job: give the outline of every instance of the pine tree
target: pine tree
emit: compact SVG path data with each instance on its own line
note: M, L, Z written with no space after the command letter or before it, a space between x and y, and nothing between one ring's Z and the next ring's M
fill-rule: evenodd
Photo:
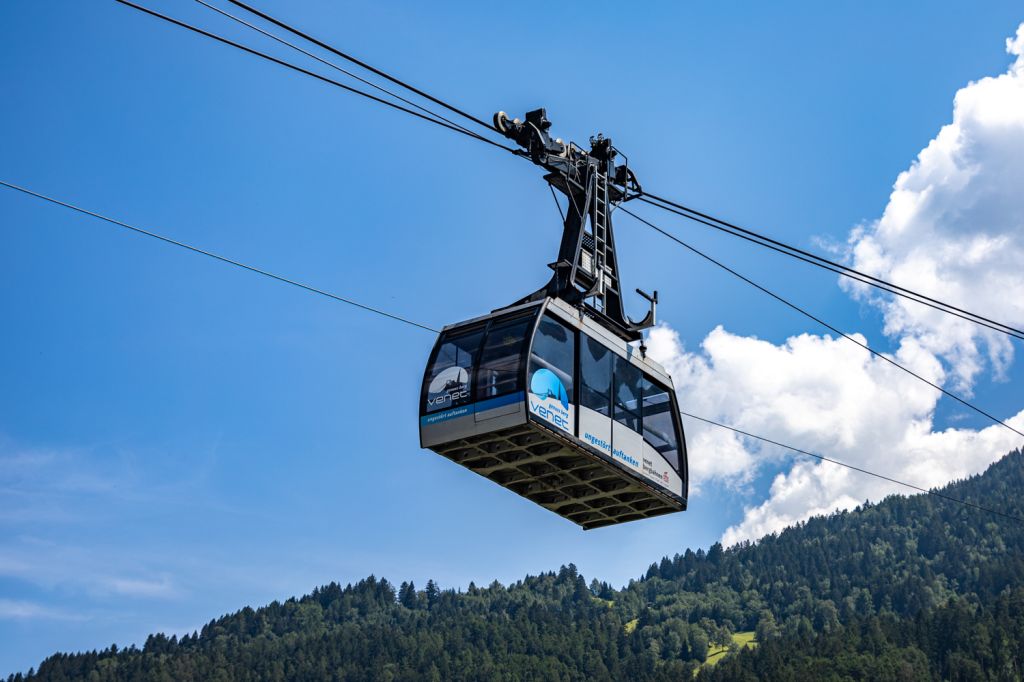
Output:
M418 606L418 596L413 581L402 582L399 590L398 597L399 603L409 609L416 609Z
M440 596L440 590L435 582L431 578L426 585L425 594L428 608L433 608L438 601Z

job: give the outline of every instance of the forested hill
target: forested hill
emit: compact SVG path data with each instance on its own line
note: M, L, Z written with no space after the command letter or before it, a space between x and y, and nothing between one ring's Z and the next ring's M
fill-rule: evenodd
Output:
M888 498L881 503L814 519L752 544L685 553L653 563L645 575L619 590L596 580L588 582L572 565L508 585L470 586L464 591L442 590L431 581L422 589L371 577L351 586L327 585L302 598L241 611L210 622L201 631L181 638L151 635L142 647L52 656L26 676L14 675L9 680L680 680L769 680L945 680L1022 680L1024 666L1024 524L927 495ZM1024 455L1018 450L992 465L984 474L946 487L942 493L1024 518ZM756 631L756 647L715 657L716 666L704 665L710 647L727 644L740 631Z

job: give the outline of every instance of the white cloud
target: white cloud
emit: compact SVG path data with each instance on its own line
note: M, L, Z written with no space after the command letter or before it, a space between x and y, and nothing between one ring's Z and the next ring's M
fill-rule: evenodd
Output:
M99 599L114 595L143 599L179 597L184 592L159 565L173 563L170 557L140 557L138 550L126 551L108 547L104 548L44 540L28 536L21 536L0 541L0 578L10 578L28 583L47 591L61 590L77 596L88 595Z
M157 579L123 578L115 578L107 580L106 584L112 592L130 597L161 598L175 596L177 592L168 576L164 575Z
M1007 51L1016 58L1006 74L974 81L955 93L952 121L922 150L910 168L899 175L882 218L853 232L848 243L854 268L1013 326L1024 327L1024 165L1024 23L1020 24L1015 39L1007 39ZM911 337L949 364L956 389L967 392L987 362L998 378L1012 360L1013 347L1004 335L902 299L875 298L864 286L845 280L843 285L860 297L869 298L884 310L887 334L898 338Z
M659 326L650 333L649 352L672 372L684 410L928 489L984 470L990 463L1021 444L1021 438L998 424L983 428L934 430L933 419L941 393L844 339L802 334L779 345L714 329L696 353L685 351L671 329ZM900 174L882 218L852 232L848 245L853 264L861 270L1012 325L1024 326L1024 101L1024 23L1006 46L1016 60L1005 74L971 83L956 93L952 123L943 127L908 170ZM879 298L866 288L843 281L853 294L883 308L886 333L898 344L894 359L932 382L967 392L987 366L998 378L1013 359L1013 349L1005 336L909 302ZM775 477L766 500L746 509L743 520L723 534L725 544L759 537L814 515L847 508L908 489L836 465L798 458L788 471ZM690 419L686 427L693 489L711 480L742 488L766 461L782 462L793 454ZM1024 431L1024 409L1008 422Z
M177 596L182 592L165 573L166 556L143 556L138 546L127 552L110 545L95 529L111 526L163 496L174 497L180 484L187 493L192 490L188 482L162 481L153 485L133 471L129 456L106 457L86 449L21 449L0 435L0 577L24 581L44 590L61 589L76 595L86 594L101 598L118 595L135 598L165 598ZM14 616L32 612L26 602L7 602L0 615ZM191 505L196 498L182 495ZM36 617L44 617L44 612L36 610Z
M32 602L20 600L0 599L0 620L84 620L83 616L48 607Z
M652 330L648 343L650 356L665 365L674 378L682 410L926 488L980 472L993 461L1021 444L1021 438L998 424L977 431L968 429L933 430L932 418L941 393L844 339L802 334L777 345L759 339L734 335L719 327L706 336L699 354L684 351L675 332L663 325ZM758 537L814 515L846 508L908 489L831 464L798 459L790 471L775 478L765 503L747 509L743 521L723 534L725 544ZM792 457L793 453L746 438L713 426L687 419L690 472L694 492L711 479L739 486L749 481L761 464ZM937 384L943 380L943 370L938 360L914 339L905 339L893 359ZM1024 431L1024 410L1009 423Z
M838 509L850 509L865 500L878 500L892 493L914 493L905 487L827 463L800 462L787 473L778 475L772 485L769 499L760 505L747 509L743 521L725 532L721 541L727 545L765 535L817 514L826 514ZM889 457L866 457L855 449L832 457L925 488L938 486L949 481L981 472L992 462L1019 445L1020 439L998 424L978 431L949 429L941 432L928 432L911 428L898 445L885 451L900 450ZM1024 410L1010 422L1018 429L1024 428Z

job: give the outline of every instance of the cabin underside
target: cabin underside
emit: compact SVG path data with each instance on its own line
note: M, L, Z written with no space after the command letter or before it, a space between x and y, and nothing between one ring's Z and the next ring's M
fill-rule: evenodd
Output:
M485 434L469 436L447 443L431 446L432 450L579 525L585 530L682 511L683 505L655 492L626 472L594 455L572 449L562 440L541 426L528 422Z

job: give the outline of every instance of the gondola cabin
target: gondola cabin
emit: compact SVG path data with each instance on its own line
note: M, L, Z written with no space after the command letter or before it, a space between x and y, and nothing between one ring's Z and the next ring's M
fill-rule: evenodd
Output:
M549 297L444 328L434 347L425 373L420 403L420 444L588 529L685 510L687 486L686 453L673 384L665 370L569 304Z
M642 331L654 325L658 297L636 290L651 306L644 320L635 323L624 312L611 217L617 205L643 194L632 170L614 161L621 154L601 134L591 139L591 151L551 138L544 109L526 113L526 121L510 120L502 111L495 115L493 127L524 149L523 155L546 170L545 180L568 199L558 260L550 265L553 275L544 288L487 316L444 327L431 353L423 379L419 408L421 445L588 529L686 510L688 488L686 447L672 379L658 364L645 357Z

